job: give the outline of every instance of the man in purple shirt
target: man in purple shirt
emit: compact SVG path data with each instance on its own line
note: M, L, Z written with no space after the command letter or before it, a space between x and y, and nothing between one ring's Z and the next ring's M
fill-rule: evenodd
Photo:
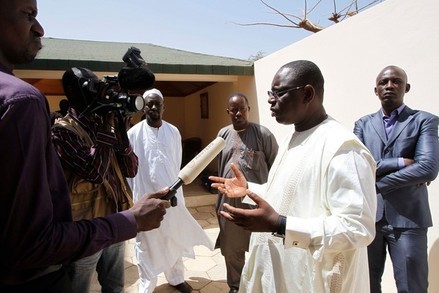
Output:
M370 151L377 163L376 176L377 209L376 218L376 235L374 240L368 247L368 256L370 287L370 292L378 293L382 291L381 282L387 255L391 258L397 290L399 292L411 292L424 293L428 292L428 245L427 238L428 228L432 226L432 218L429 205L427 185L435 179L439 170L439 150L438 131L439 117L426 111L410 109L404 102L405 94L409 92L411 87L406 73L401 67L390 65L382 69L376 77L375 92L381 103L381 108L377 111L362 117L355 122L354 132Z
M32 86L15 77L12 72L15 64L22 64L32 61L41 47L41 38L45 31L36 19L37 11L36 0L0 0L0 179L0 292L70 292L71 285L62 265L92 254L112 244L135 237L137 232L149 230L159 227L170 202L158 199L167 193L166 189L143 198L128 210L105 217L73 222L67 188L62 168L50 138L50 124L48 103L43 94Z

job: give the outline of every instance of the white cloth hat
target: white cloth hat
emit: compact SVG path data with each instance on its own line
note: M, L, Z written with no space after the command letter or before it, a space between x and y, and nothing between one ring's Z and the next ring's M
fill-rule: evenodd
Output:
M145 100L147 96L151 94L153 94L157 95L162 98L163 101L164 99L164 98L162 94L158 89L152 88L152 89L145 91L143 95L143 97Z

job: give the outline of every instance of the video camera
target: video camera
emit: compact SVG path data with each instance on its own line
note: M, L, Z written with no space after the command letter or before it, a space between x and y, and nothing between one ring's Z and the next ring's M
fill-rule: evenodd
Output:
M117 111L124 116L129 116L144 109L144 100L141 94L135 93L130 93L130 91L144 91L152 87L155 81L155 77L140 54L140 49L131 46L122 58L126 65L119 72L117 76L104 76L102 80L99 80L94 73L87 69L83 68L72 68L64 73L63 78L63 85L68 100L82 98L79 102L85 107L81 112L80 116L87 116L93 113L101 114L110 112Z

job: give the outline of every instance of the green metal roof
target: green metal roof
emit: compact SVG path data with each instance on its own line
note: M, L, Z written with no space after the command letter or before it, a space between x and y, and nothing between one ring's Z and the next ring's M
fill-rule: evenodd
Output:
M175 49L144 43L124 43L47 38L42 38L43 48L37 56L35 60L29 64L16 66L17 69L56 70L64 70L76 66L85 67L95 71L102 71L117 72L124 64L122 57L130 46L134 46L141 50L141 55L154 73L184 74L240 75L253 75L253 61L244 60L196 53Z

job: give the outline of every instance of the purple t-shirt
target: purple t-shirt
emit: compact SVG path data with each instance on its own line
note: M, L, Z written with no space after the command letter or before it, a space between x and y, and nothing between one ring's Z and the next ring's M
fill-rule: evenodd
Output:
M72 222L70 203L64 173L51 141L49 111L47 100L42 93L32 86L17 78L0 65L0 266L0 282L22 282L38 272L52 265L65 264L91 254L114 243L135 237L137 231L134 216L130 211L114 214L104 218Z

